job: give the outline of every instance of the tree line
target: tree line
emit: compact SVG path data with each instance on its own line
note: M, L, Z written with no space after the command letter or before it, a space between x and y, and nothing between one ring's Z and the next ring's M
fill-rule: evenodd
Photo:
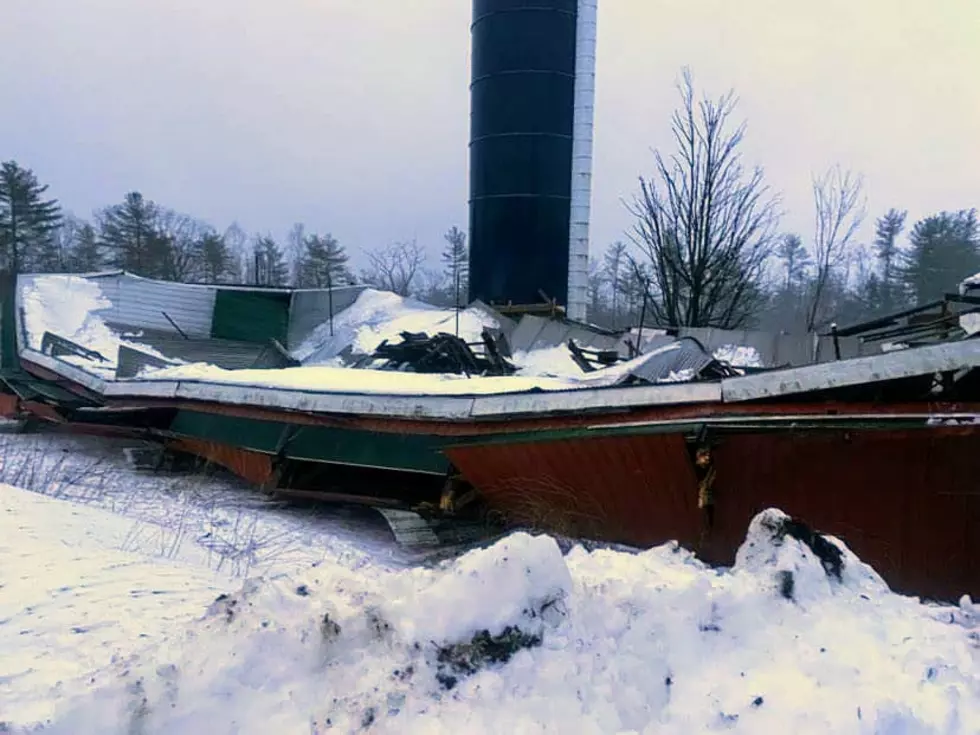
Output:
M797 332L827 329L831 322L851 323L941 298L966 277L980 270L980 230L975 209L944 210L907 225L907 210L894 208L877 216L873 241L859 242L857 235L867 215L863 177L836 165L812 179L813 231L805 234L781 231L781 198L766 184L762 168L747 168L739 155L747 124L732 122L737 102L732 91L716 99L696 95L692 75L685 69L678 86L681 101L671 120L673 148L654 150L654 174L639 179L639 191L627 205L635 218L627 242L615 242L590 264L590 307L592 321L615 327L636 324L644 307L649 325L756 329Z
M366 266L355 273L345 247L332 234L309 231L302 223L294 225L282 243L268 233L247 233L235 223L220 231L202 220L163 206L135 191L127 193L119 203L97 210L89 221L66 213L32 171L12 160L0 164L0 271L86 273L109 269L122 269L144 277L183 282L211 284L242 284L275 287L318 288L363 283L404 295L414 295L443 306L466 300L468 264L465 234L457 227L448 229L438 265L429 268L423 247L416 241L396 242L366 253Z
M681 100L671 119L673 147L654 150L653 174L639 177L638 190L627 205L635 222L624 240L612 243L589 266L589 320L604 327L625 328L644 318L648 325L758 329L789 332L823 330L832 322L847 324L939 298L980 268L980 230L975 209L944 210L908 224L907 210L892 208L876 217L873 240L862 243L857 236L867 215L863 177L836 165L812 179L813 232L783 232L781 198L767 183L762 168L745 166L740 153L747 123L734 121L737 104L733 91L715 99L696 94L692 75L685 69L678 85ZM335 237L294 225L283 243L267 233L248 234L234 224L221 232L197 219L162 206L134 191L120 202L97 211L89 222L66 214L30 170L10 160L0 166L0 267L17 272L86 272L118 267L143 276L179 281L321 288L335 285L363 283L444 306L467 302L468 259L465 233L454 226L445 234L439 261L433 266L426 261L427 249L414 240L391 243L365 253L366 265L355 274L346 249Z

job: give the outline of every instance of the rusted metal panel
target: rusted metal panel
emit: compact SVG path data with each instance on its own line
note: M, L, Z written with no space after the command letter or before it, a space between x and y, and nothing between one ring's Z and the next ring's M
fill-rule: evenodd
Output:
M702 512L698 510L696 481L683 436L676 434L631 435L547 442L497 443L448 447L445 451L465 478L477 487L491 505L511 519L549 531L648 546L675 539L713 563L731 564L753 515L771 506L800 518L818 530L839 537L899 591L946 599L980 592L980 426L969 426L900 431L747 434L723 437L714 449L714 525L705 540L700 537Z
M16 419L21 413L19 399L16 395L0 393L0 417L7 419Z
M266 486L274 477L271 456L211 441L185 438L181 438L166 442L169 448L198 456L227 469L240 477L260 486Z
M980 594L980 488L980 426L911 432L834 432L818 435L749 435L726 437L714 450L717 479L715 486L715 524L710 555L715 562L730 563L752 516L768 506L798 516L817 529L840 538L898 590L949 599L965 593Z
M515 522L566 534L644 545L656 544L674 537L692 543L697 537L696 483L683 437L670 434L615 438L577 439L567 441L495 444L448 448L444 450L464 477L479 489L490 505Z

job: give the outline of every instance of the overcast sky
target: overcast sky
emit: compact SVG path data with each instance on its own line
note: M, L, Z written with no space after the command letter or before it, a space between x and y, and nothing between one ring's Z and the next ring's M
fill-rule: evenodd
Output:
M237 220L245 229L283 235L294 221L337 236L352 252L412 236L436 250L450 224L466 227L470 0L0 0L0 157L31 167L68 209L83 217L134 189L168 207L201 217L220 229ZM631 226L621 200L634 192L638 175L651 171L651 147L669 145L669 116L678 99L673 85L682 66L690 65L698 86L715 95L733 87L740 98L739 115L748 120L745 160L765 167L769 183L784 194L785 228L811 231L810 175L838 162L865 175L871 218L889 207L908 208L911 219L941 209L980 207L980 0L600 0L593 234L593 255Z

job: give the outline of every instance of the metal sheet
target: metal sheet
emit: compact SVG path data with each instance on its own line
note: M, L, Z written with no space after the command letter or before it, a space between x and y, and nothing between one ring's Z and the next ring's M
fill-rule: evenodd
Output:
M366 288L365 286L345 286L334 288L332 298L327 290L301 290L293 293L290 308L287 348L291 350L297 349L317 328L329 322L332 307L334 317L352 305Z
M210 336L215 299L217 291L216 287L165 282L142 278L127 273L98 279L103 295L113 304L110 308L99 312L99 316L105 321L130 327L154 329L172 333L177 332L165 316L164 311L188 336L206 338Z
M570 215L567 313L572 319L585 320L588 302L589 232L592 186L593 136L596 78L597 0L578 0L576 23L575 63Z
M868 357L864 357L722 380L722 399L727 402L746 401L861 384L881 382L980 365L980 339L964 341L905 350Z
M172 440L167 443L169 448L198 456L227 469L237 475L259 486L264 486L272 480L273 474L271 456L205 440L181 438Z
M548 530L641 545L656 545L675 538L711 562L730 565L754 514L773 506L802 519L817 530L839 537L897 590L942 599L955 599L964 594L980 595L980 486L980 425L912 431L851 432L839 431L724 436L714 450L716 471L714 528L702 541L700 512L696 507L696 481L680 434L611 437L535 443L493 443L447 447L445 451L462 474L499 510L515 520Z
M542 443L515 443L449 447L444 450L466 480L472 483L493 507L519 523L528 524L559 533L644 545L658 544L674 537L690 543L697 539L696 482L682 435L661 434L638 437L579 439Z
M840 538L864 561L872 565L898 591L956 600L963 593L980 594L980 533L980 426L911 432L833 432L822 434L727 436L714 451L716 468L714 545L706 556L719 563L731 563L752 515L768 507L776 507L807 522L816 529Z

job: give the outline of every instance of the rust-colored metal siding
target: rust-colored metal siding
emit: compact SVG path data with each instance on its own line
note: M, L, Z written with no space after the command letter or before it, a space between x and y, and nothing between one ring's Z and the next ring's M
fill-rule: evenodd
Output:
M980 593L980 430L971 427L897 432L837 432L821 435L747 435L728 437L714 451L718 479L715 484L715 526L712 533L712 545L705 553L711 561L730 563L752 517L763 508L774 507L801 518L816 529L840 537L862 559L873 566L896 590L926 596L947 598Z
M198 456L227 469L242 478L259 486L266 486L273 478L272 458L264 454L210 441L186 438L170 440L166 445L171 449Z
M18 417L21 412L19 398L15 395L0 393L0 417L8 419L13 419Z
M543 442L511 443L447 448L445 452L464 477L481 491L492 507L501 510L510 520L561 533L650 546L675 537L689 544L697 539L696 481L682 435L661 434Z
M544 530L648 546L676 539L712 563L731 564L753 515L771 506L800 518L819 531L839 537L898 591L951 600L963 594L980 595L980 427L950 428L922 430L739 435L723 437L714 450L714 524L709 534L701 540L701 512L697 507L697 482L682 435L647 434L520 443L494 443L448 447L446 452L465 478L481 491L491 506L518 523L529 523Z

